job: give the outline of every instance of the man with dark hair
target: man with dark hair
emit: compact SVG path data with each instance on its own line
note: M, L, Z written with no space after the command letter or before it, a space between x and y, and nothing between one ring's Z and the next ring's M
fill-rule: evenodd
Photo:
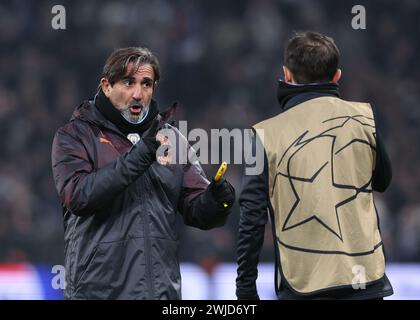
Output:
M319 33L311 32L306 33L297 33L294 37L290 39L284 54L284 58L286 81L302 84L312 83L337 82L342 73L338 67L340 52L332 39Z
M239 299L259 299L256 287L257 267L264 236L265 225L270 214L275 250L275 283L277 298L282 299L380 299L394 293L385 273L385 255L379 227L379 220L373 200L373 191L384 192L390 183L392 174L389 160L377 130L372 106L368 103L346 101L340 98L338 82L341 76L339 65L339 51L332 39L316 32L296 33L289 41L284 54L284 81L279 81L278 98L281 108L281 113L254 126L253 146L260 145L265 153L265 167L261 175L245 176L239 201L241 211L237 252L238 256L238 274L236 282L236 294Z
M198 161L188 161L185 165L168 160L167 140L160 128L176 133L181 140L186 141L174 127L167 123L173 114L174 108L160 114L156 101L152 97L160 76L159 60L147 49L130 47L116 50L108 59L104 67L98 92L93 99L84 101L74 112L70 122L58 130L54 138L52 150L52 166L54 179L63 207L65 241L66 299L181 299L181 283L178 250L179 231L176 222L176 213L181 212L185 224L202 229L209 229L224 225L235 198L235 190L225 179L208 182Z

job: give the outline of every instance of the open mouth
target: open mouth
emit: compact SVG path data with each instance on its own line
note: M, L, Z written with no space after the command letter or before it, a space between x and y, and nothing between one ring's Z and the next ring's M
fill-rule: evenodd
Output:
M131 106L130 108L130 112L133 114L140 114L140 113L142 110L142 106L138 105L134 105L136 106Z

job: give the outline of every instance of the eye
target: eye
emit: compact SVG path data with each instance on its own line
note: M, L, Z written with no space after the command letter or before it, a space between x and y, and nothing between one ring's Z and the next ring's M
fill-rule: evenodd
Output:
M144 81L146 82L142 82L144 83L142 84L144 88L150 88L152 85L153 84L149 81Z
M124 80L123 79L123 84L128 87L128 86L132 85L133 81L132 83L132 80L128 79Z

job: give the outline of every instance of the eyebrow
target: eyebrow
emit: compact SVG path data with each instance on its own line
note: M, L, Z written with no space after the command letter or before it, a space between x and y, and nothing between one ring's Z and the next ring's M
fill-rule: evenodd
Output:
M134 81L136 80L136 78L132 76L127 76L120 79L123 81L127 80ZM154 80L149 77L144 77L141 82L144 83L145 83L154 82L152 81Z
M150 83L154 81L149 77L145 77L142 79L142 83L149 83L150 81Z
M131 76L126 76L122 78L121 81L130 80L131 81L135 80L135 77Z

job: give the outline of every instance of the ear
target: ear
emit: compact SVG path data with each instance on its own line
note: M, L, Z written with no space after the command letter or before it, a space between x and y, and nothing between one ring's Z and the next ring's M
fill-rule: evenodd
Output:
M102 78L100 82L102 90L107 98L109 98L111 94L112 86L108 80L109 79L103 78Z
M340 80L342 73L341 69L337 69L331 81L333 83L338 83L339 79Z
M284 80L289 83L294 83L293 76L289 68L283 65Z

